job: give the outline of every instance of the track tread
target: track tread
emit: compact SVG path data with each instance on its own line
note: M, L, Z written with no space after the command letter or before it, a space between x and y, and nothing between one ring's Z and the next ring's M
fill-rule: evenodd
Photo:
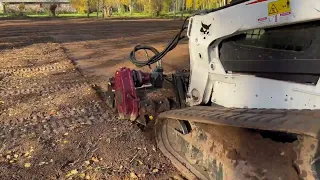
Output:
M159 116L161 118L168 118L181 120L185 120L203 123L213 124L220 125L225 125L238 127L251 128L265 130L281 131L308 135L317 138L319 137L320 126L320 122L318 117L320 117L320 110L300 110L266 109L242 109L217 107L203 106L195 106L182 109L173 110L161 113Z

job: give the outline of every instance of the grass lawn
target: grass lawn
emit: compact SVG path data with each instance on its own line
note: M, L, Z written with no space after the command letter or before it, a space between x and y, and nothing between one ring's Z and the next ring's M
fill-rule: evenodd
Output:
M57 17L65 17L82 18L87 17L87 14L81 13L73 13L65 14L67 13L61 14L57 13ZM41 17L39 18L44 17L50 17L50 15L48 14L31 14L26 16L31 17ZM92 13L88 15L90 16L88 17L96 17L96 13Z
M8 15L1 13L0 14L0 18L3 17L8 17Z
M132 16L129 12L121 13L114 12L111 17L112 18L156 18L169 18L169 19L173 18L177 18L181 17L181 13L180 12L175 15L172 13L161 13L158 17L150 15L151 14L145 13L133 13ZM61 14L57 13L57 17L66 18L86 18L87 16L87 14L83 13L77 13ZM38 18L50 17L50 15L46 13L41 13L43 14L28 14L24 17ZM0 18L7 17L13 17L11 18L18 17L22 17L24 16L20 16L17 14L1 14L0 12ZM90 13L89 17L92 18L98 17L96 12L93 13ZM191 15L188 13L183 13L184 18ZM100 19L102 16L102 12L100 12L99 15Z
M132 15L128 12L120 14L118 13L113 13L112 17L126 17L131 18L129 17L142 18L176 18L181 17L181 12L179 12L175 14L171 12L167 13L160 13L160 15L158 17L150 15L149 13L133 13ZM183 17L186 17L192 15L189 13L183 13Z

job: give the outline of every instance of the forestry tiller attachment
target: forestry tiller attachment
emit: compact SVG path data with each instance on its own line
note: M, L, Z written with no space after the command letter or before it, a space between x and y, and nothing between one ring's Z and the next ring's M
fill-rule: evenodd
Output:
M139 70L132 70L124 67L116 71L115 77L110 82L113 86L115 94L115 105L118 111L119 116L121 119L125 119L136 120L139 115L138 110L139 112L139 107L140 99L137 94L136 88L140 88L145 85L150 85L156 88L161 88L163 81L163 74L162 69L156 69L156 71L152 73L145 73Z
M158 63L155 69L150 74L126 68L119 69L109 83L109 104L117 109L121 118L135 121L144 126L152 119L156 119L155 128L156 138L158 146L165 156L189 179L239 180L250 179L292 180L297 179L319 179L320 165L319 137L320 133L320 51L318 51L320 42L320 0L238 0L220 8L201 12L190 17L188 25L184 22L179 32L161 53L153 47L138 45L130 54L131 61L138 67L149 66ZM180 40L184 38L183 33L185 29L189 40L190 70L178 72L174 74L165 74L161 65L161 60L167 53L175 48ZM155 54L146 61L137 61L134 53L140 50L150 51Z

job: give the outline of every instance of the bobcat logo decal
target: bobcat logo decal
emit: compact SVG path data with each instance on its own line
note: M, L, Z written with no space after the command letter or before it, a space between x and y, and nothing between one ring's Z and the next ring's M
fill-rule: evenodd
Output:
M203 22L201 22L202 28L201 26L200 32L204 34L205 35L209 34L209 30L211 25L210 23L209 25L203 24Z

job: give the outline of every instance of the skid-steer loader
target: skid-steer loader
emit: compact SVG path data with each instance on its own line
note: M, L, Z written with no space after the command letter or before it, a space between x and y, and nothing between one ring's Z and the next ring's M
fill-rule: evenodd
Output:
M117 109L120 118L132 120L143 126L155 121L156 140L160 149L182 173L187 179L213 179L218 180L269 179L285 180L298 179L318 179L320 166L318 144L320 125L320 50L320 1L314 0L244 0L233 1L225 6L214 10L203 11L188 18L173 41L161 53L152 47L137 45L130 55L131 61L138 67L149 66L157 62L155 69L149 73L122 67L109 82L108 103ZM169 75L163 72L161 61L165 54L173 49L183 37L184 29L189 39L190 70L182 71ZM146 61L136 61L135 53L140 50L152 51L155 55ZM166 88L170 90L153 99L146 95Z

